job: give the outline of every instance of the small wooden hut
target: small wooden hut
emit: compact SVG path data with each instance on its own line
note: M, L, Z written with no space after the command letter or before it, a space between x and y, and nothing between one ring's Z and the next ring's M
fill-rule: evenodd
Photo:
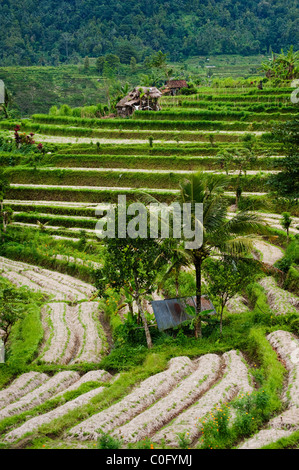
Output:
M163 91L163 95L171 95L173 96L179 93L182 88L188 88L188 84L187 84L186 80L170 80L166 83L165 87Z
M127 117L133 114L134 110L149 110L158 111L161 109L158 103L158 101L162 94L156 87L144 87L140 86L134 88L130 93L119 101L116 106L118 116L123 117Z

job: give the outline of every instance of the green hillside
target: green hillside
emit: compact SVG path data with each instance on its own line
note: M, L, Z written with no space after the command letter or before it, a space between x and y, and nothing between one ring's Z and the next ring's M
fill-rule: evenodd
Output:
M3 65L57 65L61 62L76 62L81 57L89 56L96 57L110 53L117 54L123 63L130 63L131 57L135 57L138 63L153 51L161 50L168 53L172 60L181 60L189 56L219 54L237 54L248 55L268 52L271 47L276 52L293 44L298 47L298 30L295 26L299 8L296 0L273 0L269 2L241 0L237 2L233 0L190 0L182 2L178 0L168 1L163 0L141 1L129 0L122 2L115 0L87 0L76 2L69 0L60 1L54 0L23 0L21 9L15 7L15 2L8 0L0 3L0 28L2 32L0 40L0 59Z

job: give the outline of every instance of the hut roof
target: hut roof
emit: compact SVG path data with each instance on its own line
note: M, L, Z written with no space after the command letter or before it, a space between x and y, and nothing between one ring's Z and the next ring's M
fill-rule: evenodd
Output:
M188 86L186 80L169 80L167 83L167 87L170 88L187 88Z
M192 320L193 317L189 314L193 311L196 312L196 297L187 297L183 298L178 298L161 300L153 301L151 303L157 323L158 329L161 331L177 326L187 320ZM208 315L212 315L216 314L215 308L209 298L202 296L201 299L202 310L211 311ZM192 310L189 310L190 306Z
M119 101L116 106L118 107L131 106L131 107L140 102L140 94L143 93L147 98L148 96L151 98L156 99L162 96L162 93L155 87L146 87L138 86L133 89L130 93Z
M139 87L135 87L132 93L136 94L139 98L141 92L148 96L148 95L152 98L158 98L162 96L162 93L155 87L151 87L137 86Z
M119 101L116 106L117 107L122 107L127 106L127 102L129 97L127 96L129 95L126 96Z

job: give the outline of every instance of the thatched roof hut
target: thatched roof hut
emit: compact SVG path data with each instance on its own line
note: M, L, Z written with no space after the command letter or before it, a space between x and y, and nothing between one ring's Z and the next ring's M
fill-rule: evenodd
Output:
M146 87L138 86L133 89L130 93L119 101L116 106L118 116L125 117L131 115L135 109L146 110L152 110L156 111L160 109L158 104L158 100L163 94L155 87Z

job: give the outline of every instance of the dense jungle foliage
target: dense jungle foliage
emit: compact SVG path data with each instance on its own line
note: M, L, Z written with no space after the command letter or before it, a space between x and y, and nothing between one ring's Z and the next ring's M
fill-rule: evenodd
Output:
M123 63L130 63L132 56L139 62L158 49L168 54L171 60L181 60L189 56L219 54L238 54L247 55L272 52L280 52L280 48L288 48L292 43L297 49L298 41L298 30L295 26L299 8L296 0L183 0L150 0L127 0L123 2L116 0L63 0L23 0L21 8L18 2L11 0L1 0L0 5L0 28L2 32L0 39L0 58L2 66L13 65L57 65L62 62L73 63L86 56L96 57L110 53L117 54Z

